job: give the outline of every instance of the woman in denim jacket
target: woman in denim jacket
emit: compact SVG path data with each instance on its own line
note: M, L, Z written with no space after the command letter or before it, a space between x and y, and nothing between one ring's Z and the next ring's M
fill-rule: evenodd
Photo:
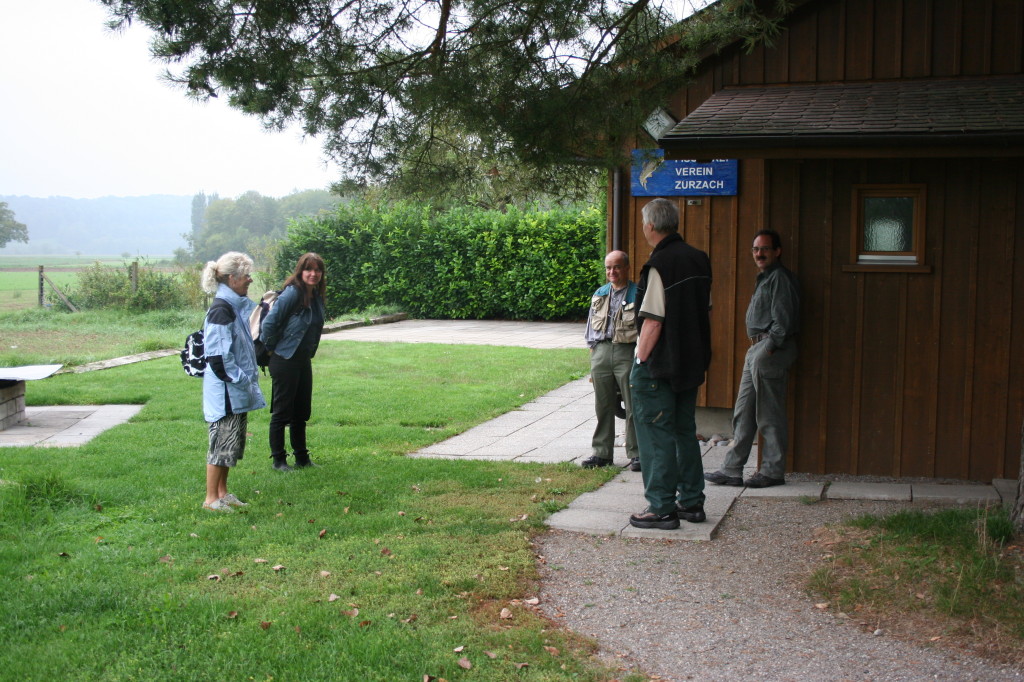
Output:
M247 321L256 304L247 297L254 262L246 254L229 252L206 264L201 277L201 288L215 296L204 323L204 343L207 368L203 375L203 404L204 418L209 424L209 450L207 455L206 496L203 507L217 511L227 511L246 504L227 491L228 473L244 455L248 412L265 407L266 403L258 383L258 371L253 343Z
M314 253L306 253L299 258L293 274L285 281L282 292L262 323L261 336L270 353L269 368L272 379L271 418L269 428L269 443L274 470L289 471L284 440L284 430L287 425L296 468L313 466L306 442L306 424L311 415L312 377L311 360L317 350L325 319L324 297L325 285L323 258Z

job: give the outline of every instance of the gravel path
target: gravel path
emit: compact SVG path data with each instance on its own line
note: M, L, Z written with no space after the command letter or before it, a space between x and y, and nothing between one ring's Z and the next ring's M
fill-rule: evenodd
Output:
M874 635L877 624L865 624L817 607L804 590L804 580L821 560L823 548L814 542L814 529L865 513L884 515L902 508L898 502L832 501L809 505L795 501L739 499L721 525L719 534L712 542L660 541L591 536L554 530L538 538L537 550L546 560L541 562L541 602L546 614L573 631L596 639L602 656L611 666L628 668L665 680L997 680L1024 679L1024 669L1003 666L960 652L920 646L884 634Z

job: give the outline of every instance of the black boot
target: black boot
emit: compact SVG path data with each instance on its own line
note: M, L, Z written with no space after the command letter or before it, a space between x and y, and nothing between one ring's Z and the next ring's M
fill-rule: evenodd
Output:
M295 452L295 468L317 467L318 465L312 462L308 450L301 452Z
M293 468L286 464L286 459L287 455L284 454L280 455L272 455L273 462L272 469L283 472L288 472L293 471Z

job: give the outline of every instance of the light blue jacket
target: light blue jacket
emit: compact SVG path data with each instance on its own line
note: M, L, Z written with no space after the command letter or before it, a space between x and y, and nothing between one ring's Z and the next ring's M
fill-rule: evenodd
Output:
M207 358L217 356L222 358L224 369L230 381L225 382L218 378L212 368L208 366L203 375L203 408L205 421L213 423L228 415L228 403L232 414L238 414L264 408L266 403L258 383L258 370L253 343L248 324L248 317L257 304L246 297L240 296L222 282L218 287L216 297L227 301L235 312L235 319L229 324L220 324L211 322L208 315L204 325L204 345Z
M319 295L314 296L310 308L302 308L301 292L297 286L289 285L282 292L262 323L260 335L267 348L283 358L290 359L296 352L314 318L314 307L319 313L319 320L323 320L325 316L324 303ZM310 350L310 357L315 356L319 341L319 335Z

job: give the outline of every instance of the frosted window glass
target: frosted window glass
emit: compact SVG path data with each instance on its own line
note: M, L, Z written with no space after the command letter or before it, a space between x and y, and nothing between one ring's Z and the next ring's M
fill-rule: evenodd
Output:
M913 250L913 217L914 199L910 197L866 197L863 204L864 214L864 251L873 252L907 252Z

